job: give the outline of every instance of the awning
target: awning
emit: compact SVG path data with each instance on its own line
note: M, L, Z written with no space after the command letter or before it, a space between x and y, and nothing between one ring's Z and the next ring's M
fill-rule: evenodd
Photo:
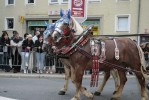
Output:
M95 26L99 26L99 21L86 21L81 24L83 26L87 26L93 24Z
M44 24L49 22L47 21L28 21L28 27L33 26L46 26L46 24Z

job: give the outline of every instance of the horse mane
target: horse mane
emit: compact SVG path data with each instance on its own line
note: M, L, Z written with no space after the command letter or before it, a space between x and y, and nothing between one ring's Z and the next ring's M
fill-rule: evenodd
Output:
M75 31L74 35L81 35L82 32L83 34L83 29L79 23L77 22L75 18L71 16L71 20L70 24L71 28Z

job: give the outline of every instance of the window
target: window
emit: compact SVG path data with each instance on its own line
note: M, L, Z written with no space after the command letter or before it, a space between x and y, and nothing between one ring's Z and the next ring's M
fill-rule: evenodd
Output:
M102 0L87 0L90 2L100 2Z
M68 3L69 0L49 0L49 4L59 4L64 3Z
M49 0L49 4L52 4L59 3L58 0Z
M116 18L116 31L130 31L130 16L128 15L118 15Z
M121 1L131 1L129 0L116 0L116 2Z
M33 4L34 5L35 4L35 0L25 0L25 4L27 5L28 4Z
M62 3L68 3L68 0L62 0Z
M5 29L8 30L13 30L14 28L14 18L5 18Z
M34 0L28 0L28 3L34 3Z
M11 5L15 5L15 0L5 0L5 4L6 6Z

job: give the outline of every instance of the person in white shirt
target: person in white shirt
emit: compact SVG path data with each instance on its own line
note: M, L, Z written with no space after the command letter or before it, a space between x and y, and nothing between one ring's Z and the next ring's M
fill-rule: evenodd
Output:
M23 38L19 36L19 33L16 33L14 37L10 42L12 51L12 65L13 63L12 68L14 68L14 73L20 72L21 66L21 53L22 47L21 49Z
M33 71L35 71L37 69L36 62L35 52L33 52ZM35 44L35 41L38 40L38 35L40 35L40 32L38 31L36 31L35 34L32 39Z
M38 40L38 35L40 35L40 32L38 31L36 31L34 37L32 39L35 44L35 41Z

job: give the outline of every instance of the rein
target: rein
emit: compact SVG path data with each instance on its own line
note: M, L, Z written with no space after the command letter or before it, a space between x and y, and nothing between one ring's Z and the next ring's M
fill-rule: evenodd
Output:
M110 66L114 67L113 68L125 71L130 71L134 72L141 73L140 71L134 70L128 68L124 68L121 66L114 64L113 64L109 62L104 60L103 63L104 64ZM77 46L77 50L80 51L78 52L90 59L92 59L92 55L85 51L79 46Z

